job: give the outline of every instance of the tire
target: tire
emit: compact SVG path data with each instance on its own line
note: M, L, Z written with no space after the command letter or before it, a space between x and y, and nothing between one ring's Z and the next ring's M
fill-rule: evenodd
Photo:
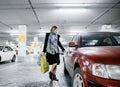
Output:
M73 78L72 87L84 87L84 84L83 77L82 77L80 68L76 68L74 72Z
M12 58L11 62L15 62L16 58L15 54Z

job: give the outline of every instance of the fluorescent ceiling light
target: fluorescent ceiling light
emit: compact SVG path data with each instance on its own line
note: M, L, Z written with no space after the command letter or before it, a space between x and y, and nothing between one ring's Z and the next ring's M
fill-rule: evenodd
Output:
M71 14L74 13L79 13L77 12L83 13L88 11L88 9L84 8L62 8L58 10L60 11L59 12Z
M9 42L8 41L4 42L7 44L5 45L9 45Z
M8 30L10 31L6 31L9 33L19 33L18 30Z
M112 25L102 25L100 30L98 31L107 32L116 32L112 27Z
M66 3L68 4L64 3L66 4L63 3L61 4L55 4L55 6L62 7L83 7L90 6L90 4L80 3L79 4L75 3L71 4L73 3Z
M102 29L111 29L113 27L110 25L102 25Z
M39 29L38 32L43 33L49 32L51 30L45 29Z
M21 34L14 33L10 33L11 36L19 36Z
M46 33L40 33L39 36L45 36Z

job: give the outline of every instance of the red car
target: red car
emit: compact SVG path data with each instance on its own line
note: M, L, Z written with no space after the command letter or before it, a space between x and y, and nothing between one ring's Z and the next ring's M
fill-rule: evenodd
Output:
M90 32L88 33L84 33L76 35L72 38L71 42L69 42L68 47L66 50L66 52L64 55L64 73L69 73L69 74L73 79L72 87L120 87L120 33L110 32Z

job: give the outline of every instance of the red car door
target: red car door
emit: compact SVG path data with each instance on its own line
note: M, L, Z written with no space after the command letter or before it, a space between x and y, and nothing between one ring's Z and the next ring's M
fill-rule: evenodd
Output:
M76 56L75 57L75 52L78 46L78 35L75 35L72 39L70 43L74 43L74 46L70 46L70 44L67 49L66 56L65 60L67 65L66 66L69 72L71 72L73 75L74 65L74 60Z

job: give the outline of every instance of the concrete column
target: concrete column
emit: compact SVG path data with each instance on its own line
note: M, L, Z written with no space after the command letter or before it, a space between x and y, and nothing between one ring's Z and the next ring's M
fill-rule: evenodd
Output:
M33 45L34 49L34 55L37 55L38 49L38 37L34 37L34 41Z
M23 61L25 56L26 56L26 42L27 30L27 26L25 25L19 25L18 28L19 26L19 30L18 43L18 61L21 60Z

